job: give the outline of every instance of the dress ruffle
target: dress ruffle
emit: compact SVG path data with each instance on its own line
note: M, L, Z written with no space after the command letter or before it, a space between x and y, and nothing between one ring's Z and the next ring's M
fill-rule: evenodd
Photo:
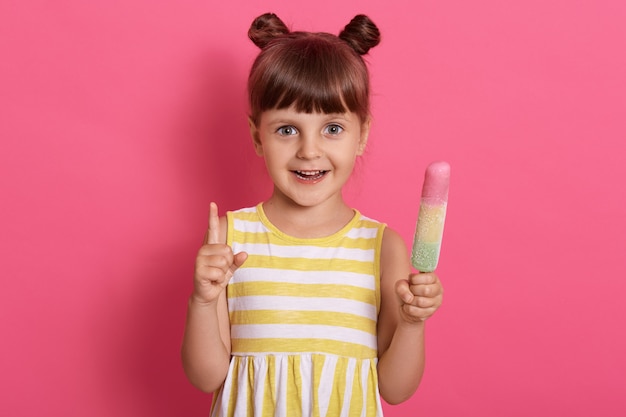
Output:
M302 354L292 355L281 354L257 356L233 356L227 378L221 390L215 393L211 416L216 417L234 416L239 417L292 417L301 416L320 417L324 416L351 417L378 417L382 415L377 380L376 359L359 359L323 354Z

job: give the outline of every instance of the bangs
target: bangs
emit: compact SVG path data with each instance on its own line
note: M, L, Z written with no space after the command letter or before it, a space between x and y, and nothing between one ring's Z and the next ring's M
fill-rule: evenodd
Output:
M361 58L346 45L331 42L317 34L317 39L305 38L300 42L293 39L288 43L271 45L262 55L265 59L255 62L248 84L252 120L256 122L261 112L274 109L282 109L294 106L296 111L307 113L339 113L354 112L363 120L368 117L369 101L368 76L367 69ZM275 60L273 55L281 58Z
M322 78L319 73L313 73L316 77L308 77L305 72L296 72L294 77L284 84L275 86L277 92L283 92L277 103L268 103L271 108L283 109L293 106L297 112L311 113L315 112L320 113L344 113L357 110L352 108L345 103L355 101L354 98L346 100L346 96L350 97L354 95L354 91L345 91L335 77Z

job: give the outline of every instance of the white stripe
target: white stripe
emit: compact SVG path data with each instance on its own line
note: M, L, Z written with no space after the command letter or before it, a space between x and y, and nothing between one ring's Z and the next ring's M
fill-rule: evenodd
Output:
M375 290L376 285L374 280L371 275L351 272L315 271L297 271L293 270L288 272L265 268L242 268L236 271L232 282L240 283L244 282L248 283L255 282L292 283L305 284L314 284L337 285L339 277L341 285L348 285L366 289Z
M247 233L265 233L269 230L259 221L253 221L243 220L235 218L233 223L233 227L235 231Z
M244 339L249 338L254 339L271 338L294 339L305 339L309 338L330 340L348 343L356 343L374 349L377 347L376 336L366 332L354 329L344 327L320 325L286 324L242 324L242 325L231 325L231 337L237 339Z
M253 361L254 365L254 394L254 408L253 412L254 416L262 416L264 395L265 382L268 377L268 368L267 359L263 357L263 360L259 360Z
M239 362L238 379L238 386L233 388L237 389L235 395L236 401L234 407L233 413L234 417L243 417L247 415L247 405L246 401L248 397L248 358L244 358L246 359ZM228 410L228 402L224 402L225 410Z
M217 396L214 400L214 408L211 413L209 417L223 417L224 412L224 408L223 404L224 404L223 397L226 390L230 391L228 387L229 387L229 385L225 385L223 389L219 391L219 393L213 395L217 395ZM231 360L231 366L232 364L233 360L232 362Z
M326 356L325 359L320 378L320 385L318 388L318 405L320 416L326 416L327 412L328 412L329 402L334 384L334 377L337 360L337 356L331 355L333 356Z
M383 411L381 399L378 388L377 386L376 391L376 402L377 410L376 417L383 417Z
M242 212L249 213L256 212L257 208L256 206L251 206L253 207L242 208L237 210L237 212Z
M242 296L244 297L230 298L228 302L229 307L229 311L274 310L281 311L328 311L328 305L332 306L332 312L354 314L373 320L377 320L376 306L371 304L347 299L319 297L298 297L276 296Z
M288 367L288 357L283 355L275 356L275 379L277 387L275 388L277 400L276 401L275 417L289 417L287 414L287 389Z
M343 402L342 406L341 417L349 417L351 399L352 395L355 368L356 366L356 358L349 358L346 369L346 384L344 394Z
M312 368L313 368L311 355L300 355L300 369L302 385L302 417L311 417L311 411L312 395L311 386L310 382L313 381L312 376Z
M368 393L367 388L368 378L369 380L370 361L364 360L361 365L361 387L363 394L363 407L361 415L362 417L366 417L367 407Z
M264 233L268 231L267 227L260 221L253 221L234 218L233 225L234 230L246 233ZM346 235L347 238L352 239L371 239L376 238L379 229L376 227L360 227L358 228L351 228Z
M215 413L215 417L223 417L228 409L228 405L230 397L232 394L233 387L232 378L234 366L237 361L235 360L231 360L228 373L227 378L216 402Z
M372 227L362 227L358 228L353 228L345 235L349 238L356 239L360 238L364 238L371 239L376 237L378 233L378 228Z
M279 257L282 258L300 258L304 257L314 259L341 259L359 261L372 261L374 254L374 249L345 248L346 247L308 246L285 246L261 243L261 244L248 243L244 244L238 244L235 250L237 252L244 251L251 255Z

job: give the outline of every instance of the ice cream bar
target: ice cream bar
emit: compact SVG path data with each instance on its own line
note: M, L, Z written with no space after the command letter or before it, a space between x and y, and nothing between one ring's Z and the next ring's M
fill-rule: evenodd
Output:
M427 167L422 190L419 212L413 244L411 261L414 267L421 272L430 272L434 271L438 263L443 233L447 205L450 175L450 167L448 162L434 162Z

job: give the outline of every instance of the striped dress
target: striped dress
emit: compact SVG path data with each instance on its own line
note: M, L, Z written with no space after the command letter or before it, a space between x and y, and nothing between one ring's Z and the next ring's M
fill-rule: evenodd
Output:
M225 383L213 396L211 416L314 416L383 416L378 388L376 323L380 303L379 268L380 250L384 225L363 216L357 211L349 224L335 234L324 238L304 239L287 236L270 223L260 205L228 213L228 243L235 253L245 251L249 255L244 265L236 271L227 288L232 344L232 357Z

